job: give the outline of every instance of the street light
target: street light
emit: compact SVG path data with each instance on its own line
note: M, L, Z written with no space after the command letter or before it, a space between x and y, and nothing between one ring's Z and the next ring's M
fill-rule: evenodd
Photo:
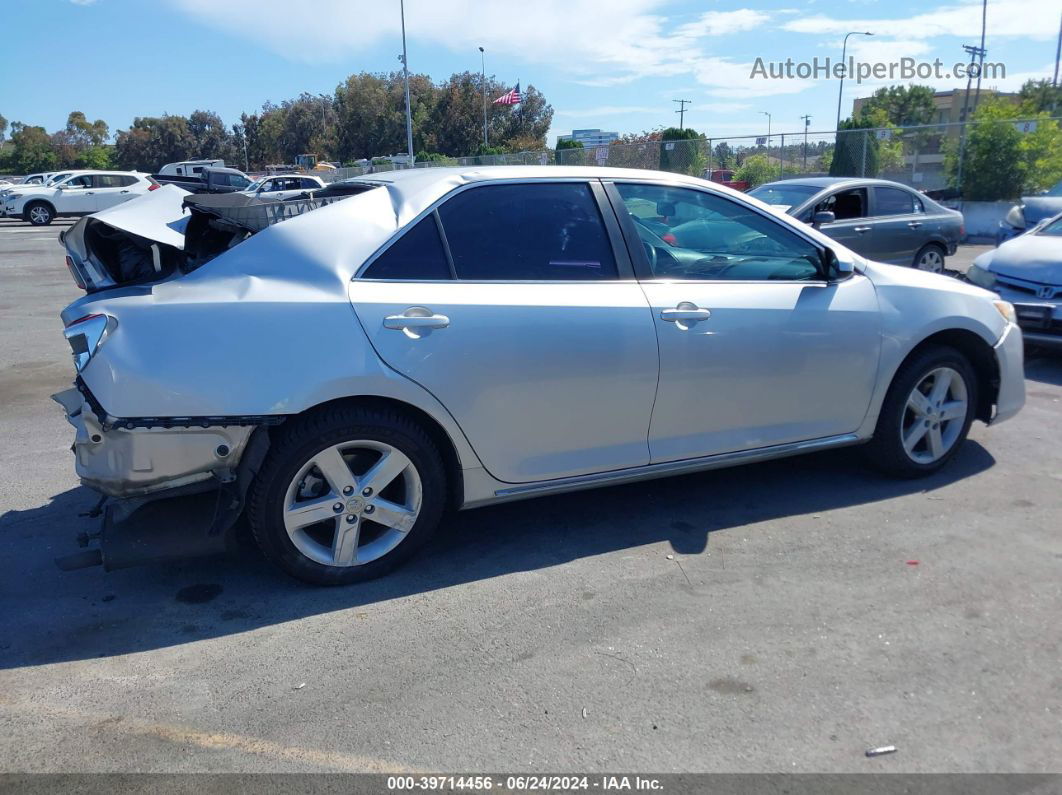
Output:
M871 32L863 32L853 31L847 33L844 38L841 63L842 68L839 86L837 111L836 130L840 130L841 101L842 102L843 85L846 68L845 59L846 61L846 47L848 37L852 35L861 35L870 36L875 35Z
M481 53L481 77L483 108L483 142L485 149L488 145L487 110L487 89L485 79L485 54L484 47L480 46L478 48Z
M768 124L767 147L767 154L769 160L769 155L771 132L771 127L772 113L764 111L760 111L759 114L768 116Z
M407 51L404 18L404 0L400 0L402 43L403 50L399 59L403 62L404 79L404 83L408 161L409 166L413 168L414 162L412 124Z

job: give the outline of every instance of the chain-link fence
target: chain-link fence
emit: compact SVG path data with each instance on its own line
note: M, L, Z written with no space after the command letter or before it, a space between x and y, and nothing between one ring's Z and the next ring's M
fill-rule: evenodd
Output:
M959 181L963 168L1004 170L1021 166L1008 160L1014 153L1000 150L996 162L989 144L987 163L984 142L974 152L969 145L978 124L1002 125L1010 139L1043 131L1046 125L1058 126L1058 119L1041 119L959 123L830 131L806 131L668 141L618 142L594 147L433 159L416 162L415 167L518 165L577 165L653 169L699 176L744 189L766 182L805 175L816 176L878 177L897 181L922 191L945 192ZM409 166L380 163L368 167L339 169L320 175L327 182Z

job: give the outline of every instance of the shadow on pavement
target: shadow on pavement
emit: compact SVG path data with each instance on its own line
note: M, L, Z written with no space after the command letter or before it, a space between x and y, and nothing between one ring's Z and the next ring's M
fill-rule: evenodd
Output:
M936 489L990 468L995 461L984 447L969 440L950 466L928 478L914 481L892 481L862 467L857 450L843 450L742 467L508 504L450 515L428 547L404 567L381 580L343 588L314 588L289 579L249 548L238 554L106 573L97 568L65 573L56 569L52 558L76 550L75 533L95 529L95 521L77 516L95 503L93 492L80 487L55 496L47 505L24 511L12 511L0 517L0 669L137 652L238 633L314 615L361 606L522 571L537 570L585 557L666 541L681 555L704 552L712 532L773 519L858 505Z
M1025 377L1030 380L1062 387L1062 351L1052 351L1044 349L1031 348L1026 350L1025 371Z

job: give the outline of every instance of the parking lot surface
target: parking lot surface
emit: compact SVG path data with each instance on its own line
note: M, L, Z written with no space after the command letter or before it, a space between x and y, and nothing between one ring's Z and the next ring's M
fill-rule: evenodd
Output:
M978 424L954 465L927 480L895 482L866 471L852 450L493 507L451 516L429 548L396 574L361 586L327 590L300 585L270 567L250 548L228 557L104 573L100 568L61 573L52 558L76 550L75 534L96 529L85 513L96 500L74 477L70 428L48 396L70 384L72 368L57 312L78 294L54 238L66 222L39 229L7 218L0 223L0 601L0 766L5 771L730 771L1058 771L1062 714L1062 358L1033 353L1027 363L1028 406L1016 419L990 429ZM964 247L948 264L963 270L981 247ZM864 749L892 744L898 753L868 760Z

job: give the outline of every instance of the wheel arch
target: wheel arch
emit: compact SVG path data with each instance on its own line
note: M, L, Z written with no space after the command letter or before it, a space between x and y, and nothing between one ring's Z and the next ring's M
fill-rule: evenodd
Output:
M897 375L910 360L928 347L941 346L954 348L966 357L975 371L978 382L978 402L975 417L985 422L989 421L998 396L1000 381L999 365L992 346L978 334L966 329L952 328L935 332L924 338L910 350L890 377L890 385Z
M436 445L443 459L448 494L447 507L458 509L464 502L464 485L461 461L456 445L450 435L440 422L426 411L408 402L396 398L371 395L361 395L336 398L311 406L295 417L327 410L338 406L395 411L408 417L422 427ZM283 426L275 426L270 429L271 434L277 434Z
M24 203L22 213L24 214L28 212L31 207L38 204L42 204L48 207L51 212L53 217L57 217L57 211L55 205L50 200L43 198L33 198Z

